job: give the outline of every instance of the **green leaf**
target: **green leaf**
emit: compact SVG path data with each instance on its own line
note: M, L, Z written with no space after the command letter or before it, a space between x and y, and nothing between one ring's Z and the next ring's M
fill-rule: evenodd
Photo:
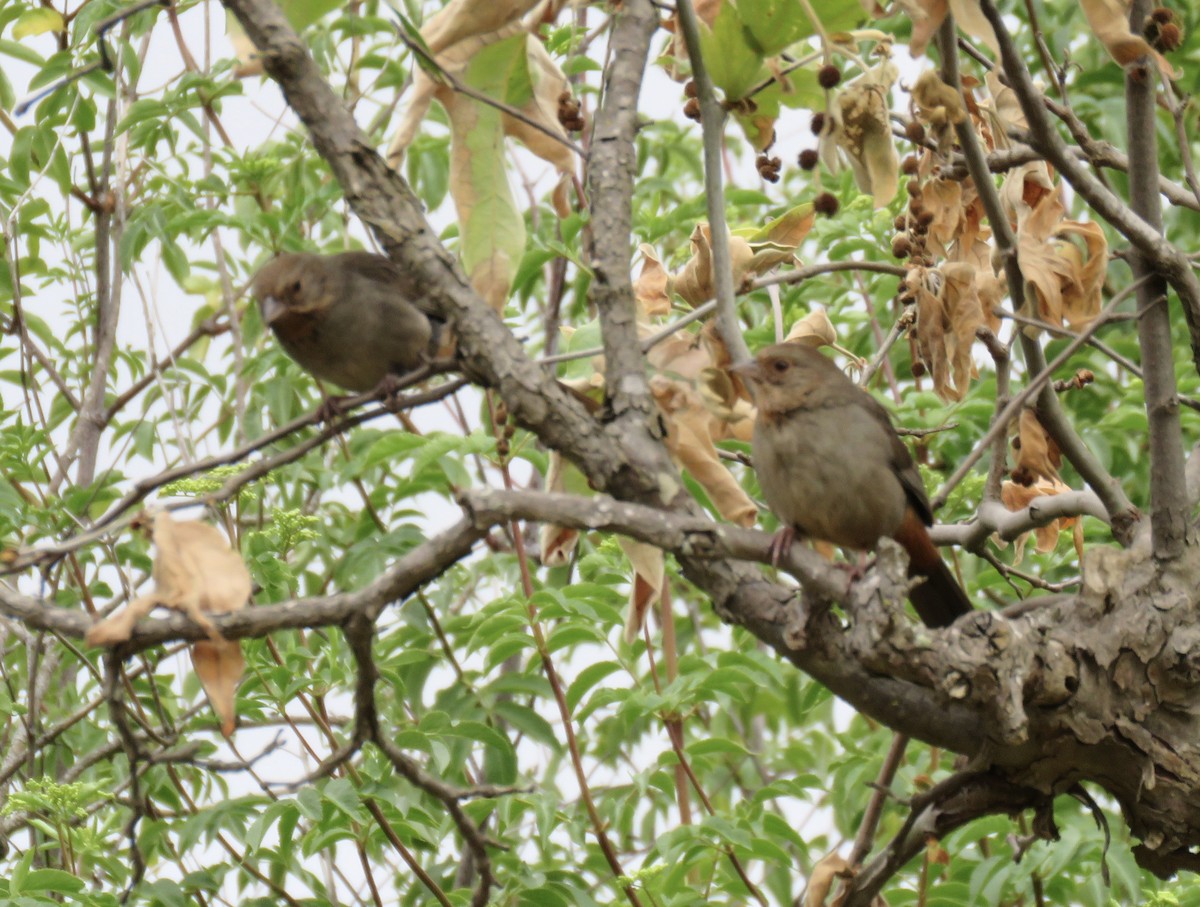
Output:
M703 57L713 83L722 90L728 100L743 97L753 85L760 81L760 73L765 72L762 48L748 44L749 34L738 12L738 7L731 3L723 3L711 30L701 25L701 46Z
M616 661L602 661L585 667L570 685L565 695L569 711L573 712L583 697L601 681L615 672L622 670L622 666Z
M551 725L535 711L511 701L501 701L494 704L496 713L515 728L530 738L556 751L562 746L559 736Z
M61 32L65 29L64 19L60 13L51 7L40 6L25 11L18 18L12 30L12 37L18 40L52 31Z
M86 886L83 880L69 873L55 869L39 869L30 871L24 881L24 890L29 892L38 891L47 891L61 893L72 893L80 891Z

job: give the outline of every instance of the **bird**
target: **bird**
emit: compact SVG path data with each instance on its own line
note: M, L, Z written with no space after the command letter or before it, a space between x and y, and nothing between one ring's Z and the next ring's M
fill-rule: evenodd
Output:
M384 383L419 367L435 354L442 322L427 301L405 297L400 269L387 257L359 250L330 255L307 253L283 253L264 264L251 281L264 323L269 326L287 354L309 373L355 393L386 387Z
M846 376L834 362L813 347L789 341L762 349L753 360L732 367L732 371L748 383L758 408L752 439L752 460L767 505L785 525L771 545L774 564L796 534L856 550L873 550L884 536L899 542L909 556L909 576L923 580L910 591L910 600L923 622L930 627L946 627L973 607L929 537L933 514L919 472L883 406Z

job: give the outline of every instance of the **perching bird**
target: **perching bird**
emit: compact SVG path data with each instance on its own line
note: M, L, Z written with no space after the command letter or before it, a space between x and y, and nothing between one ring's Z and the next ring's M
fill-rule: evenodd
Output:
M402 295L400 271L387 257L358 251L329 255L287 252L266 263L254 277L253 285L264 323L270 327L289 356L314 376L333 382L350 391L363 392L379 387L385 379L412 371L435 353L441 321L421 300L411 300Z
M896 433L886 410L817 349L794 343L782 343L763 349L753 361L733 368L751 385L758 409L752 442L754 464L767 504L786 526L772 546L776 557L791 543L793 532L860 551L874 548L881 537L893 538L909 552L909 575L924 577L909 597L926 626L947 626L972 607L931 540L926 526L932 525L932 510L911 454Z

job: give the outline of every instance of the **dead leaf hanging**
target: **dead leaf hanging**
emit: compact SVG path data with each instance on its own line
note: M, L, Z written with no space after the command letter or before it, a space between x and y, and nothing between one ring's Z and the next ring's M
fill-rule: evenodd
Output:
M196 643L191 649L197 674L221 722L222 733L229 737L235 726L234 698L244 667L240 643L226 640L209 619L209 615L229 613L243 609L251 596L251 578L239 554L232 550L224 535L213 526L197 521L176 522L165 509L153 515L152 538L157 549L152 574L155 587L152 592L136 597L120 612L94 625L85 636L85 642L95 646L117 645L130 639L134 624L160 605L184 613L208 632L209 640Z

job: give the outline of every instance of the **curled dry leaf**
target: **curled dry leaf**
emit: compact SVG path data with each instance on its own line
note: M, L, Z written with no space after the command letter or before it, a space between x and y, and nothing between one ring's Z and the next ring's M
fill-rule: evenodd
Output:
M978 294L975 267L961 262L947 262L941 269L944 279L941 295L942 313L945 323L943 353L948 361L951 386L936 390L945 399L963 400L975 371L971 353L977 330L986 323Z
M859 190L874 197L875 207L882 208L892 201L898 188L899 162L891 129L888 95L898 75L898 69L890 60L884 60L868 71L837 96L838 116L834 122L834 140L849 159Z
M1083 542L1082 521L1077 517L1061 517L1044 526L1023 534L1016 539L1014 550L1013 566L1019 566L1023 559L1024 550L1031 533L1036 538L1036 551L1047 553L1055 550L1060 532L1068 528L1072 530L1073 541L1079 561L1083 564ZM1031 485L1024 485L1011 481L1003 482L1001 488L1001 501L1007 509L1014 512L1022 510L1038 497L1058 495L1072 490L1059 479L1040 478ZM995 540L1001 548L1006 544L996 536Z
M1033 161L1010 170L1005 176L999 192L1002 207L1010 223L1016 230L1020 231L1028 218L1047 196L1055 194L1056 190L1048 165L1043 161Z
M664 589L665 563L663 551L657 547L620 536L617 541L634 568L634 580L631 585L623 635L624 642L631 644L640 636L646 617L655 601L660 598Z
M966 263L950 261L935 271L919 267L909 268L904 284L916 300L917 319L914 329L918 354L930 372L935 392L945 400L961 400L965 395L975 371L971 353L977 330L987 323L979 295L975 267Z
M669 313L672 287L672 278L663 265L654 247L644 242L638 248L643 257L643 263L641 272L634 282L635 299L642 315L646 317L662 316Z
M848 862L834 851L819 860L810 873L803 900L803 907L833 907L829 899L833 886L838 879L851 877L853 872Z
M1151 57L1165 80L1174 81L1182 75L1160 54L1149 45L1145 39L1132 33L1129 26L1129 0L1080 0L1080 4L1091 28L1115 61L1124 68L1144 57Z
M1059 239L1057 246L1058 254L1069 263L1075 279L1063 286L1062 303L1062 314L1069 327L1077 331L1097 317L1101 309L1102 291L1107 272L1109 257L1107 240L1099 223L1092 222L1063 221L1057 232ZM1083 249L1068 239L1073 236L1080 237L1084 244Z
M1038 313L1040 318L1056 326L1065 322L1075 329L1083 327L1098 315L1101 307L1101 292L1108 267L1108 245L1099 224L1064 220L1065 208L1061 199L1061 187L1056 187L1054 191L1044 195L1020 222L1018 229L1018 259L1025 278L1035 291ZM1072 236L1080 237L1083 247L1071 241Z
M934 256L947 256L950 248L961 235L965 211L964 196L965 186L963 181L940 178L925 180L921 188L921 207L932 215L932 220L928 225L926 237L927 249Z
M833 346L836 342L836 333L833 325L824 309L816 308L808 314L794 322L784 341L801 343L815 347L826 345Z
M152 573L155 588L153 592L136 597L122 611L94 625L84 637L89 645L116 645L129 639L135 622L159 605L183 612L208 632L209 641L196 643L191 649L197 674L221 722L222 732L228 737L235 726L234 696L244 668L240 643L225 640L207 615L229 613L244 608L251 594L251 578L239 554L232 550L224 535L215 527L199 521L176 522L165 509L153 515L152 536L157 550Z
M796 249L807 236L815 220L813 205L805 204L792 209L759 230L730 232L730 250L735 290L749 279L764 274L780 264L794 262ZM699 305L716 296L712 268L711 229L707 223L699 223L691 234L692 256L674 276L669 287L692 306Z
M1058 480L1062 457L1058 446L1041 424L1033 408L1024 408L1021 413L1018 422L1018 435L1013 444L1017 457L1017 464L1011 475L1012 481L1027 486L1034 484L1038 479Z
M913 20L913 27L910 42L910 51L914 58L923 54L930 41L940 27L948 12L953 14L957 26L969 35L980 41L992 51L993 55L999 58L998 46L993 29L982 13L978 0L903 0L900 4Z
M550 523L542 523L539 532L539 547L541 563L548 567L562 566L567 563L577 544L580 532L576 529ZM565 460L558 451L551 450L549 456L547 474L545 480L547 492L564 492L566 488L565 472L574 467Z
M191 648L193 667L220 722L220 730L225 737L231 737L236 727L236 713L235 708L236 692L245 670L245 663L240 642L235 640L207 641L203 640L193 644Z

